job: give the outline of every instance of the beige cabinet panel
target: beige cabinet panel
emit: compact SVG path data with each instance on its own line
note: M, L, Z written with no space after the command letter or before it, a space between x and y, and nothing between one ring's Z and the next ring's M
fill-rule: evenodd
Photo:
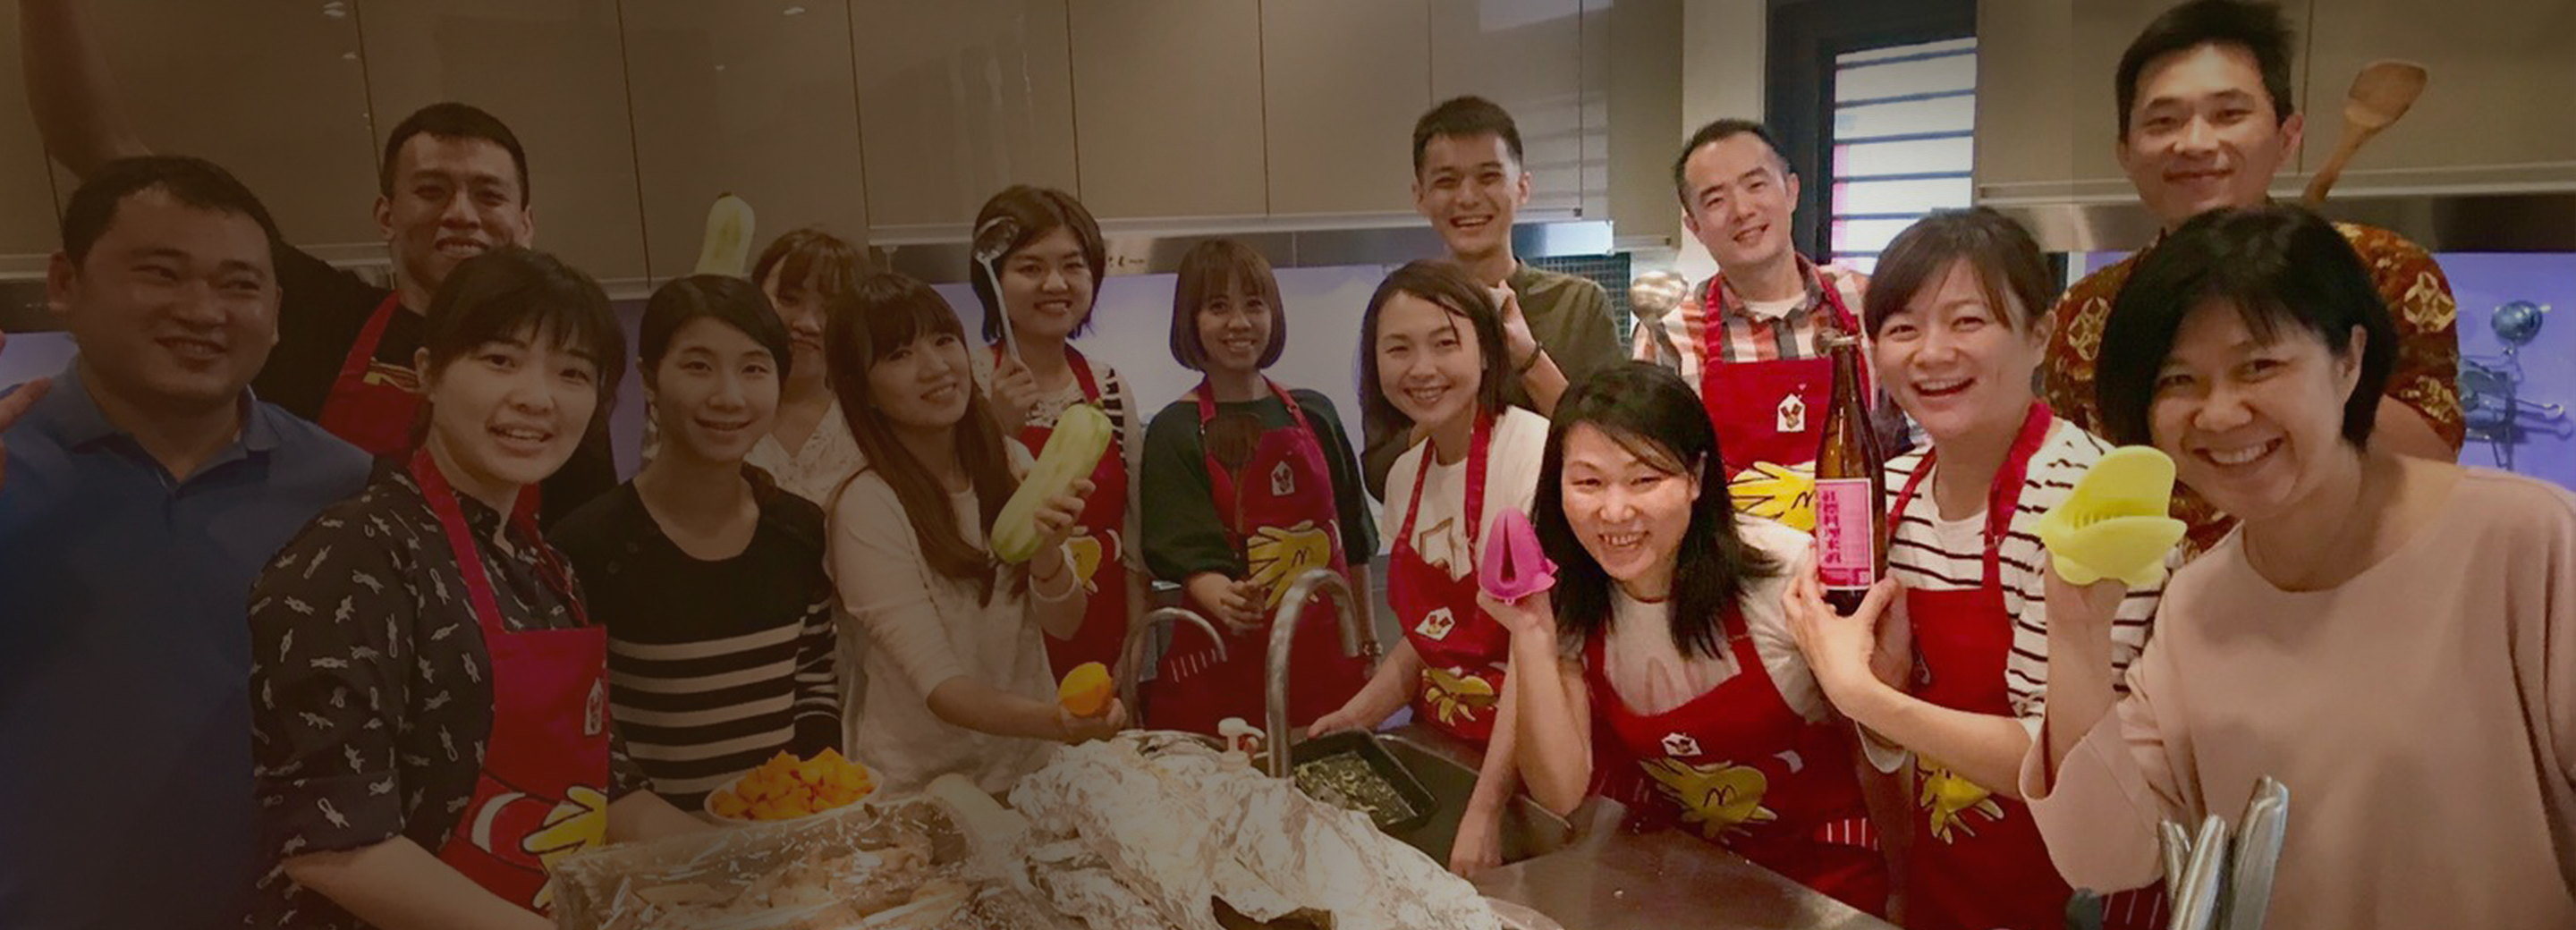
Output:
M1578 0L1430 0L1432 92L1434 102L1465 94L1487 97L1511 112L1523 140L1526 166L1533 176L1533 195L1528 209L1578 210L1584 202L1585 125L1582 62L1583 4Z
M527 150L537 247L549 250L605 282L641 279L648 275L637 181L635 146L616 5L595 0L358 0L366 50L368 85L380 138L422 105L451 99L484 108L508 124Z
M676 0L624 0L627 81L633 104L636 166L640 173L649 268L658 281L689 274L695 269L709 203L729 191L750 203L758 220L753 252L785 231L816 224L857 240L868 228L846 3L815 0L794 5Z
M58 211L47 159L27 106L18 53L17 16L0 16L0 256L32 256L48 253L58 247Z
M2436 5L2404 0L2339 0L2319 6L2311 31L2311 56L2304 69L2313 81L2305 147L2307 168L2320 168L2337 143L2345 97L2353 77L2369 61L2382 58L2410 59L2426 65L2430 77L2423 95L2402 121L2381 133L2353 160L2337 190L2399 185L2474 182L2483 172L2555 162L2559 181L2576 176L2576 106L2576 57L2568 53L2568 39L2576 34L2576 5L2560 0L2454 0Z
M1270 210L1274 215L1411 211L1410 185L1411 125L1431 105L1428 0L1294 0L1261 4L1261 54Z
M370 209L378 190L356 17L350 3L171 3L164 0L91 0L84 7L134 133L156 152L201 156L224 166L253 190L280 224L288 241L305 245L380 242ZM66 200L78 182L58 169L55 182Z
M1682 0L1622 0L1611 7L1611 56L1607 103L1609 133L1608 192L1610 215L1620 238L1657 236L1670 244L1680 232L1678 199L1669 178L1669 164L1685 140L1682 98L1684 8Z
M1082 0L1071 5L1070 27L1076 136L1082 198L1100 217L1123 218L1250 216L1268 213L1262 107L1261 18L1259 0Z
M1977 120L1973 160L1976 197L1981 201L1997 197L2065 197L2076 174L2078 135L2074 115L2080 101L2091 101L2095 110L2110 112L2109 65L2100 66L2102 93L2088 93L2076 78L2073 6L2053 0L1983 0L1979 6L1977 56ZM2110 143L2107 129L2089 135L2090 145L2107 153Z
M965 227L988 196L1016 182L1074 190L1077 186L1066 0L851 0L849 39L854 51L861 144L864 151L867 216L880 235L925 227Z

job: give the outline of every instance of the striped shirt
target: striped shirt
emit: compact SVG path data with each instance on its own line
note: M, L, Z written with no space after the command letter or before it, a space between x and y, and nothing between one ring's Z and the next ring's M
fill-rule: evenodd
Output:
M1801 258L1799 262L1806 281L1806 298L1795 308L1776 315L1758 312L1729 287L1723 294L1721 363L1813 359L1824 354L1818 343L1823 320L1833 313L1824 300L1824 287L1832 287L1856 322L1860 313L1868 278L1857 271L1835 265L1816 266ZM1697 283L1682 303L1656 322L1639 320L1631 339L1631 357L1677 371L1697 391L1705 363L1708 289L1714 278Z
M2036 739L2043 713L2047 676L2047 655L2044 560L2041 543L2032 530L2040 517L2066 500L2078 479L2112 447L2065 421L2057 421L2028 466L2015 514L1998 549L1998 579L2005 608L2013 623L2013 642L2005 664L2005 686L2013 710ZM1909 589L1931 591L1973 590L1983 583L1985 510L1957 520L1941 520L1932 495L1933 476L1928 475L1902 512L1891 513L1890 573ZM2126 695L2125 671L2145 644L2161 595L2161 586L2130 592L2116 613L2112 649L2115 691ZM1887 482L1891 500L1922 463L1926 452L1917 450L1889 462Z
M818 507L763 480L754 483L760 518L750 544L733 558L706 562L686 554L663 533L630 483L574 513L552 536L583 582L591 615L609 629L609 699L615 724L657 793L684 810L696 810L704 796L783 750L805 757L840 745L840 699L835 673L834 594L824 568L824 520Z

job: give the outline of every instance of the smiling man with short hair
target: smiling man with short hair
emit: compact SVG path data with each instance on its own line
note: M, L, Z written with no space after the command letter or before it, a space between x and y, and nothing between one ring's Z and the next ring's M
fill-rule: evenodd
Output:
M2116 69L2115 87L2120 129L2115 152L2143 202L2168 231L2206 211L2267 203L2273 179L2298 150L2305 129L2291 90L2293 33L2277 6L2246 0L2191 0L2167 11L2135 37ZM2370 441L2392 451L2448 461L2456 458L2465 433L2457 386L2456 304L2440 266L2419 246L2392 231L2339 222L2390 309L2399 350ZM2058 303L2043 376L2044 396L2055 413L2088 430L2102 432L2093 377L2105 322L2139 257L2135 255L2079 280ZM2212 546L2235 523L2183 488L2176 489L2176 514L2190 524L2193 552Z

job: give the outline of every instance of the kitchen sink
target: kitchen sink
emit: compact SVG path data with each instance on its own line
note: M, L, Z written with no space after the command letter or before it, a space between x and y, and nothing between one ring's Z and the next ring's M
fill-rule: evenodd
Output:
M1406 727L1376 735L1377 742L1405 766L1436 801L1438 809L1430 822L1417 829L1391 836L1447 864L1457 830L1474 790L1481 761L1477 748L1446 734L1420 727ZM1509 864L1563 850L1580 838L1574 826L1524 794L1516 794L1507 804L1501 822L1501 862Z

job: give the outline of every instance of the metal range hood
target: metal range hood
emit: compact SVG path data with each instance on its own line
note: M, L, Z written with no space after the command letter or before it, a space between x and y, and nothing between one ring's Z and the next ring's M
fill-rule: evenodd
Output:
M2332 196L2319 210L2331 219L2391 229L2435 253L2502 252L2576 252L2576 186L2548 185L2520 191L2507 188L2417 192L2375 190ZM2031 230L2044 249L2055 252L2134 251L2152 243L2160 225L2133 196L2116 200L2098 197L2055 199L2029 198L1989 198L1983 203L2011 216ZM2297 184L2274 189L2274 198L2293 203L2300 197Z
M1418 215L1371 215L1248 219L1201 223L1112 221L1102 223L1107 248L1106 275L1176 273L1181 257L1194 245L1213 238L1231 238L1250 244L1279 268L1390 264L1443 255L1445 248L1435 232ZM934 283L967 282L972 253L966 228L942 228L872 231L869 246L879 265ZM1603 220L1578 218L1570 211L1529 211L1540 215L1515 224L1512 234L1515 253L1525 258L1597 255L1614 251L1611 223ZM41 257L34 257L16 274L0 274L0 332L42 332L60 328L46 310ZM318 257L381 283L389 281L390 265L380 245L369 244L312 249ZM642 300L659 282L650 278L602 281L613 300Z

